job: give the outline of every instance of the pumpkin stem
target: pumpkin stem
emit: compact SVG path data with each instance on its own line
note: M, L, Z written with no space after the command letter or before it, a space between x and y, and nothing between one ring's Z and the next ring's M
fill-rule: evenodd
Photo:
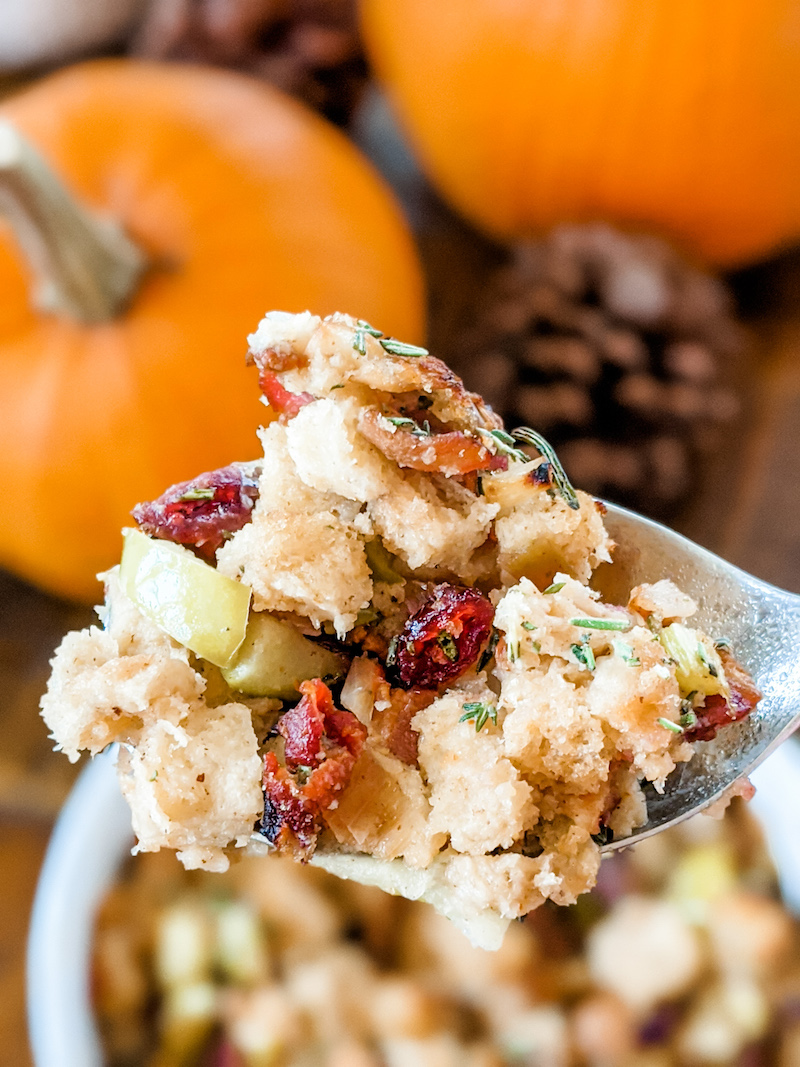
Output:
M73 198L37 151L10 123L3 120L0 124L0 214L8 218L36 279L33 302L39 310L69 317L85 323L98 323L113 319L130 301L148 264L143 254L114 222L91 213Z

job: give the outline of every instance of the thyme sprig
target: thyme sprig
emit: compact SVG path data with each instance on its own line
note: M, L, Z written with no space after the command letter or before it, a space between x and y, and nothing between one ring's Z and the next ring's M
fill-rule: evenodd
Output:
M458 721L461 722L474 721L476 733L480 731L490 719L495 726L497 723L497 710L496 706L480 702L468 702L463 705L464 712Z
M577 661L587 667L590 671L594 671L596 667L596 661L593 650L590 643L588 635L585 635L580 643L571 644L571 650Z
M513 438L536 447L541 455L546 459L551 466L555 483L564 500L572 510L578 510L580 506L575 490L568 478L564 469L551 445L537 432L527 427L521 427L513 430Z
M625 620L618 620L599 618L570 618L569 624L580 628L624 632L630 630L632 625L631 621Z
M181 501L189 501L212 500L215 495L215 491L213 487L202 488L196 487L190 489L183 493L179 499Z
M436 636L436 641L446 658L451 662L455 662L458 658L459 654L458 647L452 635L443 630Z
M553 583L545 589L543 591L543 595L548 595L557 593L565 586L566 582L562 581L562 582Z
M366 336L368 335L376 339L386 352L393 355L411 357L415 358L429 355L428 350L422 347L409 344L390 337L386 337L383 333L364 320L357 320L353 341L353 348L362 355L366 355Z
M488 441L493 447L496 454L505 455L515 462L528 462L529 458L522 450L517 448L514 438L504 430L498 429L490 429L483 427L477 427L477 433Z
M423 347L409 344L393 338L380 338L379 342L386 352L394 355L417 358L429 355L429 351Z
M401 429L407 430L414 436L425 437L433 435L429 421L426 419L422 425L407 417L401 416L385 416L384 414L383 418L394 426Z
M663 717L659 717L657 720L658 724L670 731L677 734L684 734L684 727L678 723Z

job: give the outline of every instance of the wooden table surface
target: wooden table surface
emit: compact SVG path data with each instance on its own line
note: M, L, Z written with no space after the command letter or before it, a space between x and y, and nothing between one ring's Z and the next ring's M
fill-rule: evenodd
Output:
M751 414L746 432L733 435L718 463L716 481L679 525L690 535L755 574L800 593L800 357L800 253L744 281L745 292L753 296L750 318L756 344L748 375ZM24 954L28 920L34 887L52 821L78 770L53 752L36 707L45 685L51 653L66 629L86 625L93 615L89 610L58 602L0 572L0 685L4 694L0 714L0 1030L0 1067L30 1067L24 1017Z

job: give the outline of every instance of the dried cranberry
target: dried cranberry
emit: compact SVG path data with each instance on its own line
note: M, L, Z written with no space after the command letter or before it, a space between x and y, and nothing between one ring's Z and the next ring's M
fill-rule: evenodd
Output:
M259 377L259 383L262 393L274 410L287 418L292 418L304 406L314 401L314 396L308 393L292 393L283 387L274 373L264 370Z
M191 480L173 485L154 501L136 505L132 514L140 529L150 536L192 546L208 559L213 559L216 551L223 543L226 535L237 531L250 521L252 510L259 495L258 482L261 467L256 463L234 463L227 467L203 474Z
M265 802L260 831L278 848L296 845L306 854L312 851L322 824L321 813L329 808L348 784L354 764L361 752L367 733L366 729L352 713L335 708L330 690L319 678L301 683L302 700L282 717L277 728L285 740L285 768L271 751L265 756L263 783Z
M395 641L387 662L393 676L401 687L435 688L460 676L476 661L481 649L491 634L494 610L488 598L476 589L441 583L433 589L429 598L408 620Z

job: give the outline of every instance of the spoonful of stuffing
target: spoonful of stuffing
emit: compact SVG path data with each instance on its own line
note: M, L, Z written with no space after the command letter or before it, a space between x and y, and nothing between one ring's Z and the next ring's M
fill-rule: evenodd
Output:
M108 572L102 626L67 635L56 656L42 711L57 744L71 759L119 744L117 767L141 852L173 847L186 867L223 870L243 852L282 853L406 897L427 899L483 947L497 947L507 925L549 899L567 905L594 884L603 851L632 843L721 799L792 729L800 684L800 600L741 573L667 529L575 490L549 444L531 428L507 432L489 407L426 349L389 337L363 319L270 312L248 341L266 408L261 457L197 476L134 508L119 566Z

